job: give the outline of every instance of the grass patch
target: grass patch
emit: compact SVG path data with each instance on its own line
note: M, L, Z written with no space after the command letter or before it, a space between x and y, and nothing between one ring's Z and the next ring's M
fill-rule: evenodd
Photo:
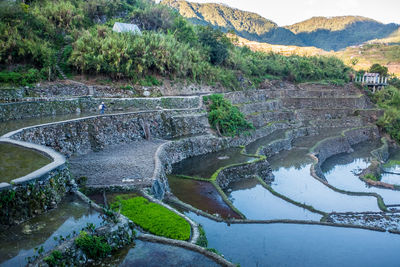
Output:
M375 181L380 181L380 177L378 177L371 173L368 174L364 176L365 179L369 179Z
M111 246L108 244L104 237L94 236L96 235L90 235L86 232L85 231L81 231L80 235L76 238L75 243L78 247L82 249L89 258L93 259L104 258L110 254L112 250Z
M126 199L120 197L116 197L117 202L112 203L112 207L115 209L119 207L121 208L121 213L127 217L143 229L153 234L173 239L183 240L187 240L190 238L191 230L190 224L183 218L162 206L149 201L143 197L137 197Z
M206 248L208 247L208 242L205 231L204 230L202 226L200 224L198 228L199 230L199 237L196 243L196 245Z
M398 160L390 160L382 166L385 168L390 168L395 166L400 165L400 161Z

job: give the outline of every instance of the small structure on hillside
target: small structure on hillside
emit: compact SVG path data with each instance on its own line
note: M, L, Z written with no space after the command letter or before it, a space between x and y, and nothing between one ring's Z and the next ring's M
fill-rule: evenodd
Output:
M363 73L365 74L361 76L361 75L356 77L355 82L358 82L369 87L372 87L374 93L377 90L375 89L380 89L389 84L387 83L388 77L384 76L380 76L380 74L378 73Z
M138 26L134 24L130 24L126 23L115 22L115 23L112 30L115 32L122 33L129 33L141 35L141 31Z

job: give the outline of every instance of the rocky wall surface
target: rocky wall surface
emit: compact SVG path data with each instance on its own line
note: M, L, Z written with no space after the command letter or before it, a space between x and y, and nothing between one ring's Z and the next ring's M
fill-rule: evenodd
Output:
M260 155L271 156L283 150L289 150L292 148L292 144L295 139L303 136L315 134L315 130L311 128L297 128L299 129L290 130L285 133L285 138L276 140L263 147L259 148L258 152Z
M71 179L69 171L65 165L65 164L33 180L27 181L26 182L2 187L0 193L0 225L11 225L18 224L46 211L56 207L63 197L70 189L74 187L74 183Z
M264 160L260 160L253 162L245 163L245 164L229 166L220 171L217 176L216 181L221 188L221 189L225 189L233 182L251 178L255 176L261 177L265 182L270 183L273 179L272 170L267 160L263 159Z
M243 114L248 114L256 112L265 111L272 111L279 110L283 108L282 104L280 100L268 100L264 102L245 103L241 104L237 104L237 106L241 112L245 113Z
M24 97L25 93L25 89L23 88L0 88L0 100L10 101L11 100L18 99Z
M324 176L322 172L321 167L325 160L332 156L342 153L350 153L353 151L352 146L365 141L378 138L379 134L378 128L375 126L367 126L365 127L357 128L344 131L341 135L325 139L318 143L311 149L311 153L317 158L318 162L314 166L314 170L317 176L324 179Z
M169 139L190 135L207 133L209 129L208 120L205 113L189 115L184 112L162 111L157 111L153 112L137 112L113 115L96 116L56 123L48 124L25 128L14 133L10 138L50 147L68 157L75 153L84 154L90 151L97 151L108 145L124 143L134 140L146 138L146 132L149 132L151 138Z
M297 109L314 108L336 109L343 108L363 109L372 107L367 101L365 96L358 97L331 98L283 98L282 101L285 107Z
M0 122L3 121L13 120L36 117L40 117L54 115L68 114L86 112L99 112L98 107L103 101L106 106L106 112L119 111L155 110L160 109L196 109L201 105L201 101L200 97L195 96L193 97L173 97L151 98L99 98L85 97L66 99L56 99L52 98L44 99L40 99L40 101L33 101L10 103L0 103Z
M268 111L264 112L261 112L250 114L246 116L246 119L253 123L254 127L259 128L268 124L268 123L280 121L293 121L295 116L294 116L293 112L289 111Z

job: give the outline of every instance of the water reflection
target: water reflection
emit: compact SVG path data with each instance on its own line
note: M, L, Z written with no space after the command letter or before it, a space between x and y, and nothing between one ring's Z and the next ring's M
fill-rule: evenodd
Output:
M46 252L59 244L54 238L64 237L76 231L77 233L89 223L92 223L97 226L102 222L98 212L90 209L88 205L78 200L72 196L68 196L59 204L58 208L36 217L20 225L12 227L4 231L0 232L0 266L25 266L27 257L34 255L34 248L42 245Z
M357 229L333 227L314 225L282 224L232 224L228 226L223 223L219 223L193 213L186 213L192 219L201 224L205 230L208 239L209 247L215 248L229 260L242 266L317 266L398 266L398 249L400 245L400 235ZM371 247L375 248L371 254Z
M330 158L322 165L322 169L328 182L337 188L355 192L375 192L382 196L385 204L400 204L400 191L396 191L382 188L370 187L358 178L357 174L361 170L367 168L369 164L370 152L380 145L373 142L365 142L354 147L354 152L350 154L341 154Z
M367 211L380 211L377 205L377 201L375 197L363 196L352 196L336 192L326 186L312 177L310 173L311 159L307 156L308 150L302 149L294 149L289 151L285 151L281 153L276 157L272 157L270 160L275 178L274 182L271 185L273 189L279 193L288 197L298 202L313 206L315 208L326 212Z
M227 195L234 205L237 208L249 219L257 219L261 220L270 219L289 219L310 220L319 221L322 215L313 213L303 208L294 205L280 198L275 196L262 186L257 179L248 179L236 182L230 184Z

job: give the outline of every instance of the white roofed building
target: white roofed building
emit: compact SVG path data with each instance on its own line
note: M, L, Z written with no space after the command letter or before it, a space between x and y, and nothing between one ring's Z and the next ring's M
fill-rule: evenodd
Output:
M137 34L141 35L141 31L138 26L134 24L130 24L126 23L115 22L115 23L112 30L115 32L122 33L126 33L126 32L130 33Z

